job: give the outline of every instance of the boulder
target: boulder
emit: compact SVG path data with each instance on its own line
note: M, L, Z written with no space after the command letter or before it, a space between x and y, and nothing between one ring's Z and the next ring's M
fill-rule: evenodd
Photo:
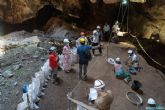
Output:
M14 76L14 75L11 70L7 70L3 72L2 76L6 78L10 78Z

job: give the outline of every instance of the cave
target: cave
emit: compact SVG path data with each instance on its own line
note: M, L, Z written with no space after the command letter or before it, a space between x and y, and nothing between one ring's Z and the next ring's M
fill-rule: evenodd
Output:
M53 7L55 6L52 5L45 5L43 8L38 11L35 19L36 21L37 26L38 26L42 28L47 22L51 17L58 17L56 16L60 17L62 14L62 12Z
M15 31L19 31L24 30L28 32L33 32L34 29L40 30L44 30L43 28L44 26L51 17L61 17L62 13L62 12L53 7L53 5L46 5L38 11L36 15L36 17L34 17L25 21L21 23L14 24L8 23L0 19L0 35L4 35Z
M135 22L131 22L132 16L143 15L147 18L152 21L153 19L150 14L145 11L142 11L153 6L155 2L148 1L147 3L143 4L130 3L129 6L125 5L121 5L120 3L112 4L105 4L101 1L97 4L92 4L87 0L81 0L80 2L81 6L85 6L80 10L79 14L80 18L72 17L67 15L67 13L57 10L53 4L46 5L42 8L36 13L36 17L32 18L21 23L15 24L13 24L7 23L1 20L0 21L1 26L0 31L0 35L4 35L11 32L16 31L25 30L29 32L31 32L35 29L47 31L43 28L52 16L53 17L57 17L64 20L69 23L76 23L76 25L87 30L91 30L91 29L95 28L96 25L101 25L102 27L106 21L111 27L116 21L117 20L121 23L122 27L121 27L123 31L128 31L136 34L137 30L133 28L137 25ZM164 44L157 42L156 41L160 40L160 36L157 34L153 33L150 37L150 41L149 39L141 38L141 41L147 49L148 52L160 62L164 64L163 60L162 59L165 54L164 52L163 54ZM146 59L151 65L155 66L159 69L164 72L164 68L162 68L158 66L153 62L142 52L140 48L138 48L139 52L146 57ZM159 57L160 55L156 55L152 53L152 49L156 51L157 50L161 50L161 55L163 57ZM133 41L128 38L123 39L122 37L121 41ZM76 13L77 12L76 8L72 8L74 9L70 10ZM138 25L139 29L143 29L143 25ZM155 46L151 46L147 43L151 43L155 44ZM143 21L141 21L141 24L143 24ZM138 47L136 43L134 44ZM127 28L127 24L128 22L128 26ZM139 35L142 36L144 35Z
M141 3L129 2L129 4L121 4L120 0L12 0L1 0L4 2L0 2L0 109L7 110L20 110L18 106L22 104L30 105L27 109L33 109L46 110L50 110L59 109L57 110L75 109L83 104L85 107L80 107L80 109L90 106L90 108L96 106L88 102L90 98L87 98L89 90L88 89L95 87L97 79L101 80L101 86L105 85L100 89L102 93L96 94L105 96L104 90L112 91L114 96L112 99L113 104L108 104L108 110L110 105L112 110L136 110L137 108L136 104L142 109L149 105L147 103L147 99L152 96L156 101L158 103L163 106L165 105L165 56L165 12L165 0L145 0L147 3ZM99 42L97 47L91 43L93 39L93 32L99 24L102 30L105 23L110 24L110 32L112 32L112 27L116 21L119 21L121 30L129 32L123 36L117 36L119 42L114 42L110 39ZM75 44L77 43L81 32L84 32L89 41L88 50L91 49L91 60L87 63L88 67L87 71L80 72L80 56ZM140 89L140 91L132 91L138 94L145 101L140 105L139 103L133 104L127 97L126 94L130 91L135 80L137 80L143 85ZM127 65L128 51L130 49L134 51L139 61L140 69L133 73L129 71L129 67L133 66L131 60ZM126 78L127 77L117 78L115 67L116 66L123 67L122 74L127 73L131 76L131 81L127 83ZM50 67L51 59L56 62L58 62L58 66L54 72ZM23 102L24 98L24 90L25 88L31 91L26 90L27 94L27 100ZM96 49L102 47L102 53L96 50L94 55L92 49ZM118 1L118 2L106 4L105 1ZM115 33L110 33L109 38L116 35ZM118 60L123 65L118 66L117 63L117 58ZM69 71L65 71L64 65L69 68ZM57 80L58 84L54 84L53 78ZM86 56L87 52L83 52L81 56ZM68 37L67 44L63 41ZM65 47L68 47L67 51L65 54ZM107 62L111 58L112 62ZM36 102L39 98L41 102ZM131 1L140 1L138 0L128 0ZM58 59L52 57L54 55ZM84 77L88 77L84 81ZM70 99L74 99L72 103ZM82 78L80 73L83 73Z

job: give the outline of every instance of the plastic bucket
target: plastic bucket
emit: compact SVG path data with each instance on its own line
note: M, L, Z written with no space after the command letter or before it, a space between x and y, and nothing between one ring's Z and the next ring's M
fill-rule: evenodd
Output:
M135 91L139 90L142 86L142 85L139 81L135 80L134 80L131 86L132 90L136 90Z

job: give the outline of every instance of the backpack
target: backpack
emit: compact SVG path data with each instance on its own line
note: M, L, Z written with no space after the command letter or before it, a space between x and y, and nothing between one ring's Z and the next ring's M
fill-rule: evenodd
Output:
M85 52L87 53L86 54L88 61L92 60L92 56L90 50L89 50Z

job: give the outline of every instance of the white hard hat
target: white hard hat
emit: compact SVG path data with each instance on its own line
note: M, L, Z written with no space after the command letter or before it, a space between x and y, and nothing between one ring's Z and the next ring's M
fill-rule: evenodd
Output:
M105 83L101 80L95 80L94 84L94 88L99 89L103 88L104 86L105 88Z
M95 28L100 29L101 29L101 27L99 25Z
M115 60L115 61L120 62L120 58L118 56Z
M51 46L49 50L51 51L55 51L56 49L56 47L52 46L52 48Z
M149 98L147 102L147 104L153 105L156 104L155 100L153 98Z
M134 52L132 50L128 50L128 54L132 54Z
M69 40L65 38L63 41L63 42L67 43L71 42Z
M93 30L93 34L97 33L97 31L95 30Z

